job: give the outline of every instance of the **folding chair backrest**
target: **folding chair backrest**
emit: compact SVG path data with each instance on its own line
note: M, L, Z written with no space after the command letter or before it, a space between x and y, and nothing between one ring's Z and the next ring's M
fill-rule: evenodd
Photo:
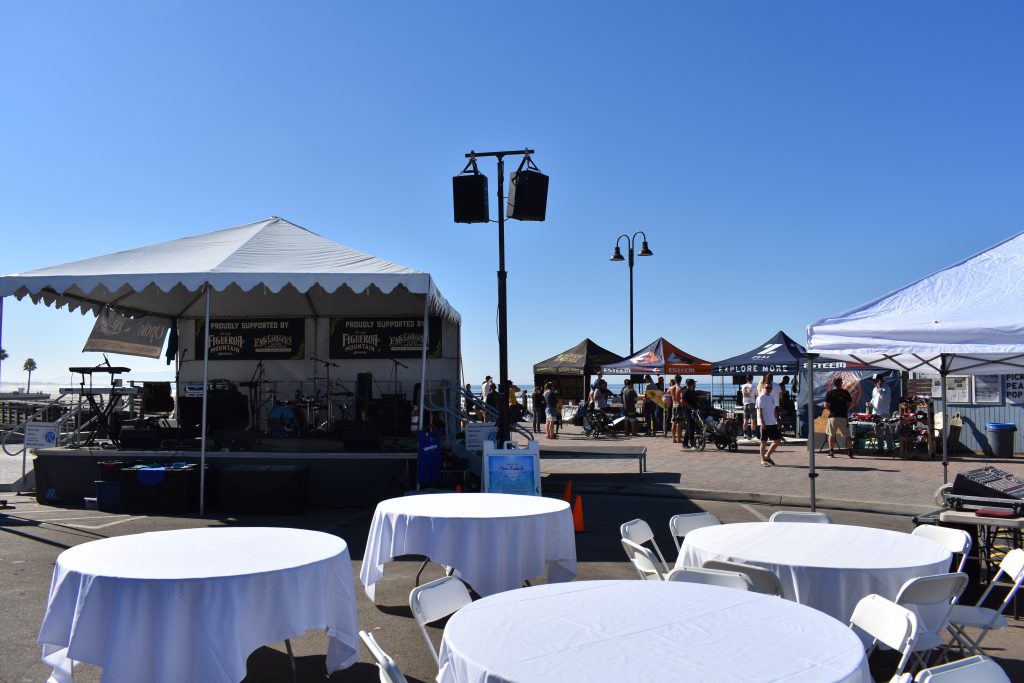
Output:
M960 555L961 559L956 571L962 573L972 546L972 539L970 534L963 530L927 524L918 526L912 531L912 535L929 539L942 545L955 555Z
M793 522L820 523L829 524L833 521L827 514L820 512L798 511L777 511L770 516L769 522Z
M916 683L1010 683L1010 679L998 663L988 657L977 655L968 658L921 670L914 679Z
M850 626L867 634L872 639L866 650L869 655L879 642L894 650L899 651L902 656L895 674L901 674L906 666L913 651L918 632L918 623L916 615L906 608L876 594L871 594L858 601L850 622Z
M710 526L719 525L720 521L713 513L707 512L677 514L670 518L669 523L670 531L678 553L681 548L681 541L689 532L699 528Z
M662 568L662 564L652 551L646 547L625 538L622 538L621 543L628 558L633 565L641 579L654 580L662 580L665 578Z
M1004 573L1012 585L997 611L1002 614L1024 580L1024 549L1017 548L1008 552L1000 562L1000 568L976 604L982 606Z
M752 584L752 590L756 592L781 597L783 593L783 587L778 577L771 570L758 566L722 560L708 560L703 563L702 568L738 572L747 576Z
M660 561L664 571L669 571L669 566L664 557L654 538L654 533L649 524L645 521L641 519L635 519L620 525L620 531L621 537L639 545L650 544Z
M379 645L372 634L366 631L359 631L359 637L370 652L375 660L379 670L380 683L407 683L407 680L399 669L395 660L388 655Z
M438 661L438 655L426 630L426 624L439 620L454 613L464 606L470 604L472 599L465 585L462 581L455 577L446 576L415 588L410 593L409 600L410 608L435 660Z
M953 605L959 597L969 581L969 577L963 573L952 573L923 576L907 580L901 587L894 602L911 610L917 615L919 631L936 633L945 628Z
M666 580L719 586L729 588L746 591L754 590L751 579L745 574L739 572L702 568L679 568L673 570L667 575Z

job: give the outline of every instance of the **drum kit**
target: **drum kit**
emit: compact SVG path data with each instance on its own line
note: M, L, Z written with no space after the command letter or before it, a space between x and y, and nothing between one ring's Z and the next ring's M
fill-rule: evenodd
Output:
M332 381L330 375L330 367L338 367L336 363L313 358L314 363L325 365L327 373L325 378L317 377L314 364L314 377L310 380L301 381L291 400L278 399L276 385L268 391L270 396L268 401L272 407L267 418L267 433L273 437L289 437L323 435L331 434L336 421L351 419L354 393L344 387L341 381ZM312 383L312 393L304 393L307 383ZM262 411L262 405L258 410Z

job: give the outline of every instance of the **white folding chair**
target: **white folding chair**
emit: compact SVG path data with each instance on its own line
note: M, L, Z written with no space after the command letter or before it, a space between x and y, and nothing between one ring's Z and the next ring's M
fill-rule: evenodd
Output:
M409 600L410 608L434 659L439 664L438 654L426 630L426 624L439 620L454 613L464 606L470 604L472 599L464 583L456 577L446 576L414 588L410 593Z
M379 670L380 683L407 683L407 681L394 660L382 649L370 632L366 631L359 631L359 637L367 648L375 660Z
M707 560L702 564L702 568L736 572L746 575L752 583L752 590L759 593L778 596L783 596L783 587L778 577L771 570L758 566L722 560Z
M769 522L777 522L818 523L829 524L833 522L827 514L820 512L798 511L777 511L770 516Z
M960 555L960 561L955 571L962 572L968 558L972 545L971 535L964 530L927 524L918 526L912 531L912 535L929 539L942 545L955 555Z
M901 657L894 675L894 680L903 673L911 658L917 637L918 627L917 617L912 611L876 594L869 594L858 602L851 617L850 626L864 640L866 655L869 657L879 643L901 653Z
M669 523L670 532L678 553L681 549L681 543L687 533L696 529L704 527L718 525L721 523L717 516L709 512L677 514L670 518Z
M746 574L734 571L700 568L678 568L671 571L666 577L666 581L676 581L718 586L746 591L753 591L753 585L751 580Z
M999 570L991 580L985 592L974 606L954 604L949 616L949 629L958 645L962 648L965 654L977 653L985 654L984 649L980 647L980 643L990 630L1006 627L1007 623L1003 613L1024 580L1024 549L1017 548L1007 553L1001 561ZM982 606L1003 574L1012 583L1005 598L997 610ZM979 629L978 635L972 639L965 631L966 628Z
M648 548L623 537L621 543L626 554L641 579L650 580L664 580L665 576L662 565L652 551Z
M968 658L944 664L919 671L915 679L915 683L1010 683L1010 679L1000 666L993 660L987 657L976 655Z
M918 632L914 650L921 666L927 666L926 654L934 649L944 647L945 643L941 635L948 625L951 611L955 602L962 593L970 578L965 573L952 573L923 576L907 580L901 587L895 600L896 604L906 607L915 613L918 621Z
M642 546L648 543L650 543L658 558L661 562L663 569L666 573L671 568L666 561L658 545L655 540L653 531L648 523L641 519L635 519L620 525L620 533L622 538Z

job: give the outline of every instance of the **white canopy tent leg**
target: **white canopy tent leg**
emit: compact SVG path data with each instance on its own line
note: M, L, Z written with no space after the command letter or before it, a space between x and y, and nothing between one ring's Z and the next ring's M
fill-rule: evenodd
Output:
M427 353L429 330L428 322L430 297L429 290L425 297L423 320L423 327L421 361L421 377L419 399L419 430L423 432L424 426L425 402L427 367Z
M202 516L205 511L205 467L207 424L208 379L210 328L211 291L210 284L206 282L205 290L204 346L203 363L203 384L201 426L200 488L199 497L199 511Z
M816 511L816 481L817 475L815 468L814 425L813 367L813 360L818 356L814 354L806 354L806 361L807 424L808 431L807 438L807 444L809 461L810 503L811 512Z
M945 354L940 354L940 375L941 387L940 391L942 406L943 421L942 432L942 442L941 444L943 456L943 484L948 483L948 449L949 411L947 405L947 387L948 363L949 357ZM933 430L931 424L928 428Z

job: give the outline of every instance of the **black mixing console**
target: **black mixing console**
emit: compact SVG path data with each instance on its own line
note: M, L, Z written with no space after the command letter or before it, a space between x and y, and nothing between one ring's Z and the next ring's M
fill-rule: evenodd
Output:
M1012 474L990 466L957 474L950 493L961 495L1020 500L1024 500L1024 480Z

